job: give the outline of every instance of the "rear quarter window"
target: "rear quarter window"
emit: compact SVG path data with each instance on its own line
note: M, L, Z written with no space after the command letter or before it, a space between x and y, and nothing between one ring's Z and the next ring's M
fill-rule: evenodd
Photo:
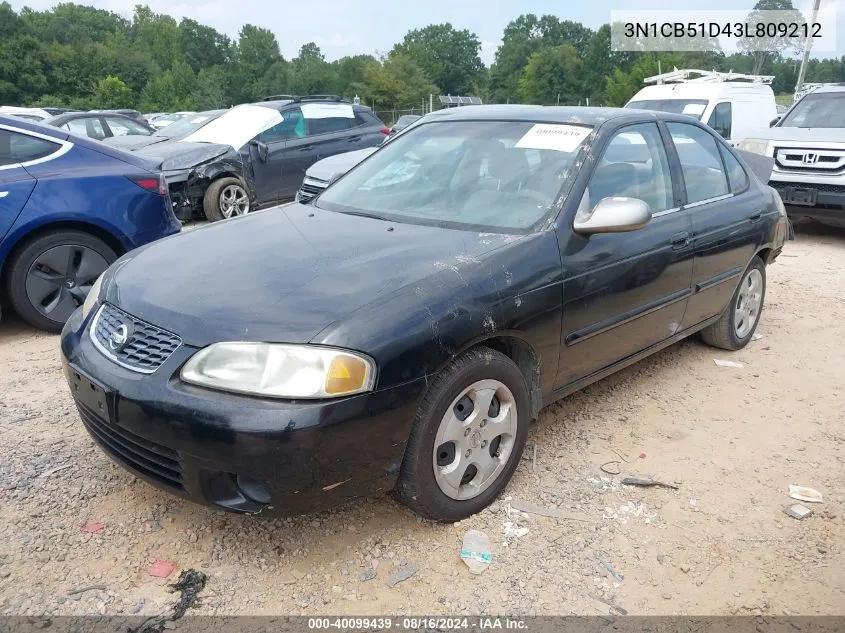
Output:
M31 162L46 157L60 149L60 144L27 135L0 129L0 166Z

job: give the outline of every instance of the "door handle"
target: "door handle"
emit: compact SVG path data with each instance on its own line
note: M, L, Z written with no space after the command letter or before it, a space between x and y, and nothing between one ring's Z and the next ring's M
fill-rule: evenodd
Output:
M749 221L753 223L758 221L761 219L762 215L762 210L757 210L751 214L748 218Z
M674 235L670 238L670 242L673 248L676 249L682 248L688 245L691 240L691 236L689 232L683 231L685 232L680 232Z

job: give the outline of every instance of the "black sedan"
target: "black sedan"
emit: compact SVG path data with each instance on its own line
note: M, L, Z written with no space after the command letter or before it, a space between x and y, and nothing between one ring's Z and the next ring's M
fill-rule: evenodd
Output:
M766 286L766 268L780 253L790 228L779 197L721 137L689 117L648 111L519 106L461 107L406 131L345 174L308 205L294 203L167 238L122 257L103 276L64 329L61 341L66 376L83 422L95 442L118 463L154 485L196 501L235 512L300 513L395 487L402 501L426 518L450 522L480 511L501 493L518 465L530 424L544 406L696 332L716 347L734 351L749 343L761 316Z

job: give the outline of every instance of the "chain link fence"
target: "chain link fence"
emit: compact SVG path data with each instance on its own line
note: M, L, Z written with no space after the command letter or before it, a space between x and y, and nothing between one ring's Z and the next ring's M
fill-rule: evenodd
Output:
M375 114L389 127L395 124L398 119L404 115L414 115L421 116L427 113L427 109L417 108L412 108L408 109L375 110L374 109Z

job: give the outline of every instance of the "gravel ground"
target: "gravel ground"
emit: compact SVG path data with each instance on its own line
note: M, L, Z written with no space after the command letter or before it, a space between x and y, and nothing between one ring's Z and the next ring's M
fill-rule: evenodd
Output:
M368 499L328 512L283 520L222 514L161 493L114 465L91 441L79 422L60 370L56 336L35 332L10 317L0 327L0 614L160 614L177 602L168 587L185 568L204 571L209 577L194 614L608 614L613 603L633 614L845 614L845 401L839 381L845 370L845 232L806 227L769 270L766 304L758 333L763 337L733 355L708 348L696 339L683 342L545 410L531 434L528 453L502 499L480 515L451 526L422 521L387 497ZM494 560L482 576L472 576L458 556L462 535L472 527L490 535ZM825 495L811 516L801 521L785 516L790 482L811 486ZM622 487L621 477L650 475L677 485L679 489ZM564 510L567 520L513 510L508 500ZM158 559L174 562L176 569L166 580L150 577L149 566ZM414 571L410 578L390 588L387 581L398 570ZM615 459L619 476L604 475L599 466ZM743 368L716 367L714 358L741 361ZM82 531L91 522L102 522L99 534Z

